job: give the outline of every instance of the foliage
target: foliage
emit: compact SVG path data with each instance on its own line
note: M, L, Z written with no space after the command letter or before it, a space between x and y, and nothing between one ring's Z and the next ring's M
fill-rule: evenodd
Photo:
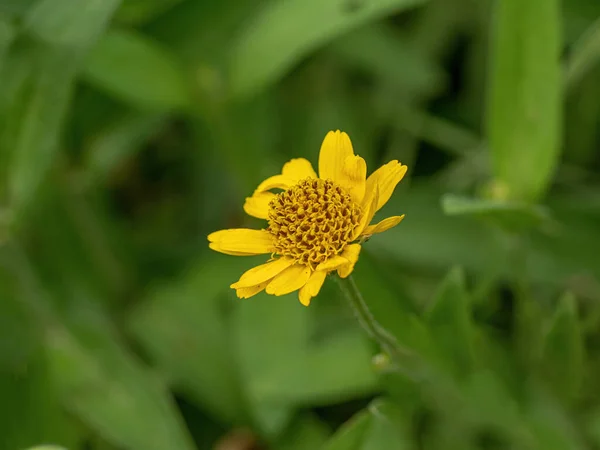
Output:
M487 449L600 449L600 260L598 155L600 114L600 3L593 0L155 0L0 0L0 449L242 450L255 447L286 450ZM330 128L346 130L371 169L393 158L408 164L410 171L381 215L407 214L402 225L368 241L353 275L375 317L409 352L404 364L393 368L359 327L330 279L308 309L293 296L238 300L228 286L257 261L210 253L205 236L216 229L259 224L242 213L243 198L293 156L316 161L320 142Z

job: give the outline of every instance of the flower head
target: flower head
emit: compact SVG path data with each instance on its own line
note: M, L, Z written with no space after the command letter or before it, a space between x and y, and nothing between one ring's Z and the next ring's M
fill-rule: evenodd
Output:
M248 298L264 290L269 294L282 295L298 290L300 303L307 306L318 293L328 273L335 271L343 278L351 274L360 252L362 239L387 230L398 224L405 216L393 216L371 225L374 214L389 200L396 186L407 171L407 167L394 160L381 167L368 177L365 160L354 153L350 139L345 132L330 131L321 145L318 177L308 160L302 158L294 159L283 165L282 173L271 177L262 182L244 204L244 210L250 215L268 221L268 226L263 230L243 229L218 230L208 236L210 248L225 254L240 256L263 254L272 254L271 259L266 263L248 270L232 286L239 298ZM282 190L276 194L271 190Z

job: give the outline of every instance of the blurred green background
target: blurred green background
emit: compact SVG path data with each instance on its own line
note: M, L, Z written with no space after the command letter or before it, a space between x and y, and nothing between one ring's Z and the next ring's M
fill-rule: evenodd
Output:
M0 450L19 450L50 443L72 450L237 450L600 449L600 139L600 2L593 0L0 0ZM380 216L407 214L401 226L369 240L353 275L375 315L424 364L396 369L375 356L379 349L361 330L330 279L308 309L301 306L294 293L280 299L262 294L242 302L227 286L263 258L236 258L209 252L205 235L220 228L262 225L242 213L243 200L263 178L277 173L292 156L316 161L321 140L331 128L347 131L371 170L394 158L409 166L409 172Z

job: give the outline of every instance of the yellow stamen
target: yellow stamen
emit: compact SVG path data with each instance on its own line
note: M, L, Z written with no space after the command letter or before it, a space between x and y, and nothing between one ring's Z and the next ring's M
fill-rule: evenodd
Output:
M277 254L292 258L297 262L314 268L321 263L334 256L340 254L346 245L351 242L354 230L360 223L361 209L343 189L330 180L308 178L276 196L269 204L269 226L267 230L275 236L275 249Z

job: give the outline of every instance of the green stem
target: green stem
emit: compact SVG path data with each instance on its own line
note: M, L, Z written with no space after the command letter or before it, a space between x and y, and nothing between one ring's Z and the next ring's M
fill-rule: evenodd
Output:
M399 358L407 353L400 345L394 336L378 323L369 309L356 284L351 276L344 279L339 277L335 277L342 291L360 324L370 337L377 341L384 352L388 354L393 361L398 362Z

